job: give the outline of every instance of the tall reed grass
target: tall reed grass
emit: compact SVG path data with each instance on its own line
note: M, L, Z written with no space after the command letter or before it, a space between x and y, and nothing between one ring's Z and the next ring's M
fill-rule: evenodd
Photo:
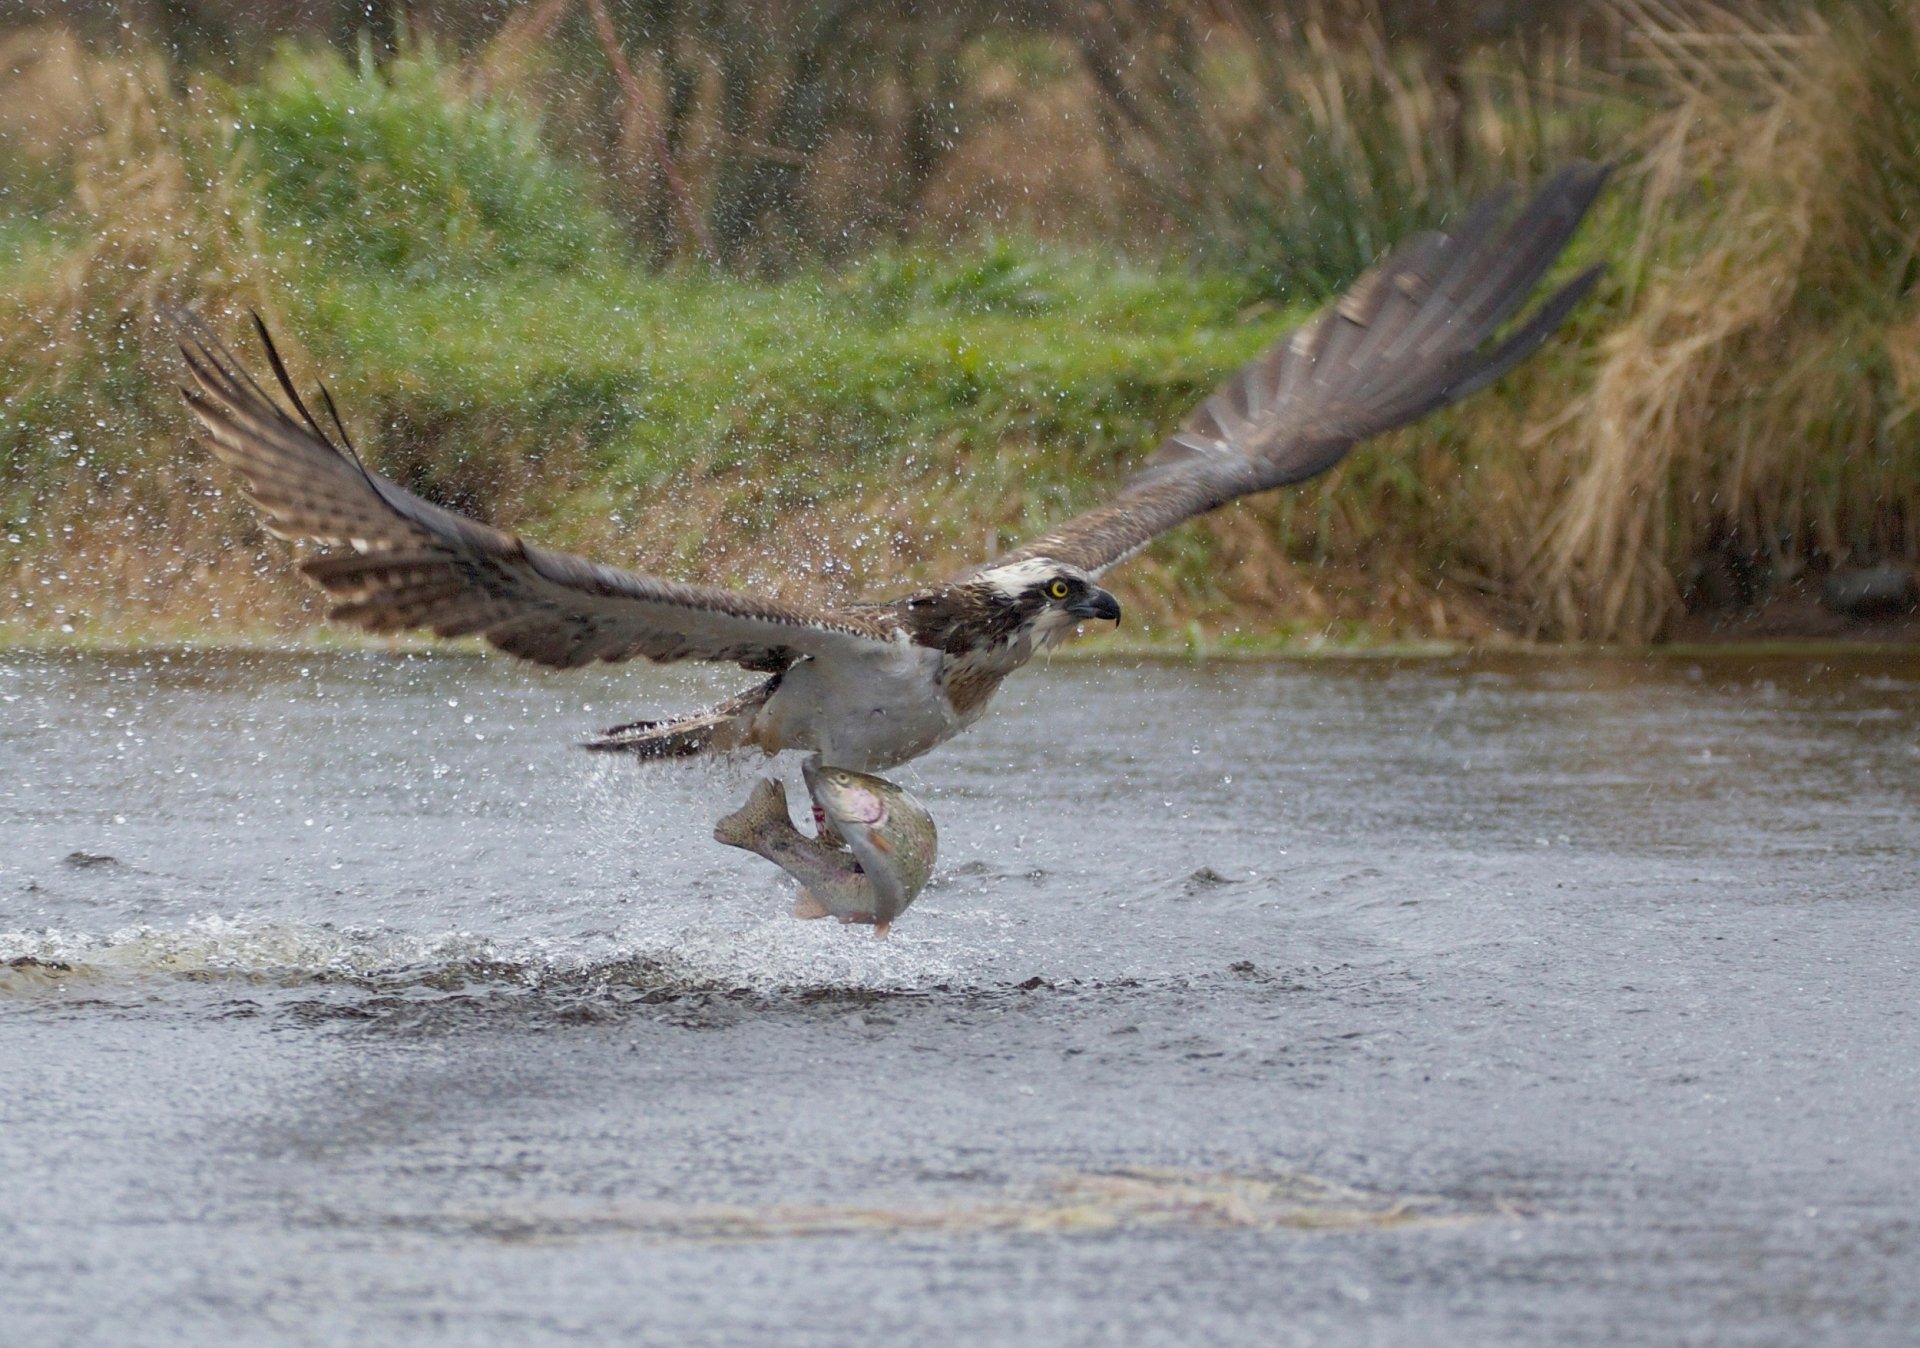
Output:
M1543 445L1542 481L1558 486L1536 557L1515 577L1541 631L1561 636L1638 642L1659 635L1691 597L1703 600L1702 573L1730 575L1748 600L1853 562L1920 560L1920 418L1920 307L1914 291L1920 234L1920 11L1892 0L1772 18L1754 9L1694 5L1681 18L1647 0L1627 10L1645 76L1667 102L1635 167L1637 230L1621 271L1630 289L1619 324L1597 346L1588 392L1568 409L1564 428Z
M1640 116L1588 50L1597 35L1569 22L1538 27L1528 40L1470 49L1393 40L1377 0L1302 0L1286 5L1169 5L1113 0L1106 20L1081 24L1077 43L1097 94L1097 124L1113 166L1176 222L1185 245L1200 257L1256 280L1270 295L1322 299L1335 293L1398 239L1457 215L1490 189L1539 177L1574 158L1611 157Z
M204 89L177 96L163 61L150 51L116 57L85 49L61 29L42 29L8 41L0 65L15 72L15 111L28 110L47 133L22 168L58 172L68 186L45 213L18 217L17 255L0 288L0 507L6 513L0 562L10 581L0 600L17 626L72 631L106 586L132 610L172 595L183 578L239 569L256 560L260 532L204 459L180 456L157 432L179 428L174 358L157 336L153 315L167 305L190 301L215 310L252 308L277 320L290 277L263 234L247 152Z

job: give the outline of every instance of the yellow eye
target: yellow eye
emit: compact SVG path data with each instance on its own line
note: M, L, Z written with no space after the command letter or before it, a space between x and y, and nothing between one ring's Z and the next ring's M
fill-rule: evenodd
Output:
M1067 598L1070 592L1070 587L1064 579L1055 579L1048 587L1047 593L1055 600L1063 600Z

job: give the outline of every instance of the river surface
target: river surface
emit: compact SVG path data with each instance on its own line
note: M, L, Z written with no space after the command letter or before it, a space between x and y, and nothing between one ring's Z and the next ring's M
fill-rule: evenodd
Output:
M892 936L787 917L791 885L763 860L712 843L711 823L746 795L759 765L644 766L571 748L585 732L729 691L737 679L641 668L552 676L495 658L151 652L132 656L0 654L0 1334L6 1344L1689 1344L1912 1344L1920 1315L1920 657L1478 659L1059 664L1017 677L982 726L896 775L932 808L943 833L938 876Z

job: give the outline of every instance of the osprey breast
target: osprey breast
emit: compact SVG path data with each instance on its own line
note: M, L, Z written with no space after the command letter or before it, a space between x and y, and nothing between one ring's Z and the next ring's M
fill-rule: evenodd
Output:
M994 693L1010 671L1002 662L976 656L950 657L942 680L945 696L960 727L970 725L984 713Z
M808 658L792 667L755 721L755 741L770 752L790 749L819 752L825 765L872 773L891 768L923 754L962 729L968 722L955 714L941 686L941 653L901 641L869 658L842 659Z

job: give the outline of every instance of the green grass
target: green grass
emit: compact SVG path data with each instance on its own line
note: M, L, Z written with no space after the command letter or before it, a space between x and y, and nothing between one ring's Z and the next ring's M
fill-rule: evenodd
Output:
M619 228L597 202L589 175L553 156L542 142L538 120L523 106L469 93L458 70L427 47L376 72L365 52L354 68L332 53L282 51L257 85L234 91L231 104L260 168L269 223L345 266L404 279L462 278L518 270L557 271L587 264L609 253Z
M788 506L911 485L943 462L995 454L1010 444L1053 447L1026 484L1065 488L1138 457L1222 374L1274 338L1278 317L1240 323L1233 284L1176 270L1132 267L1002 242L974 254L893 254L838 278L817 274L768 285L610 265L590 275L515 272L477 282L400 285L348 273L323 281L299 310L305 342L352 421L371 428L374 453L417 487L446 499L495 504L517 487L554 533L596 502L651 493L694 478L751 472L765 501ZM1013 258L1023 278L1021 303L1002 303L982 275L1005 276ZM564 450L564 466L548 481L540 465ZM399 425L408 431L384 445L378 427Z

